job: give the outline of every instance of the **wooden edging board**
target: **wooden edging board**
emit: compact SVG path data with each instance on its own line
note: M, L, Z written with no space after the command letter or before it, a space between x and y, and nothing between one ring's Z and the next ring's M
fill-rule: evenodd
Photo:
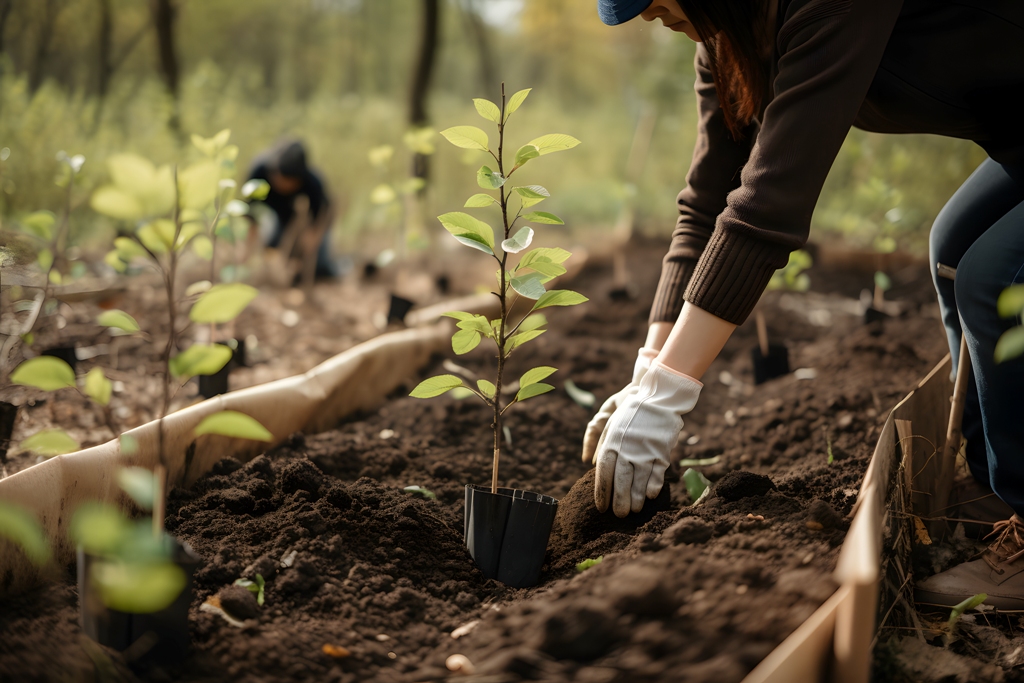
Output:
M832 597L770 654L744 679L743 683L868 683L872 659L871 646L875 636L882 558L882 531L885 523L886 503L901 464L912 467L916 490L931 491L941 464L933 454L941 450L953 387L949 377L951 365L948 354L915 388L887 414L858 496L850 529L844 542L834 575L839 587ZM902 441L898 452L895 420L906 420L912 423L913 437ZM913 456L919 452L926 456L918 459Z
M383 334L331 358L306 373L214 397L168 415L163 421L164 459L169 485L190 485L226 456L246 461L276 445L295 432L316 433L329 428L346 415L378 406L394 388L412 378L432 357L448 347L452 323L421 315L417 321L424 326ZM65 566L74 561L74 549L68 537L68 526L75 510L86 501L108 502L126 509L131 505L115 481L115 473L120 467L137 466L152 469L160 464L159 421L153 421L126 432L138 442L134 454L122 453L120 439L80 451L55 457L0 480L0 500L23 508L38 518L53 548L57 566ZM254 417L270 431L274 438L270 444L215 435L194 436L194 430L202 419L221 410L235 410ZM18 594L42 582L44 573L0 537L0 598ZM495 297L484 295L462 299L438 307L442 313L456 304L463 310L479 313L494 313Z

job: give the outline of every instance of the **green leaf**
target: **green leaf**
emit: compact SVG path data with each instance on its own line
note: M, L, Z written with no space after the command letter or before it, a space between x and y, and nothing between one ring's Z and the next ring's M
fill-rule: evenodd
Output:
M582 561L576 565L576 572L582 572L602 562L603 560L603 555L593 559L587 559Z
M452 340L453 351L458 355L462 355L474 349L481 342L481 335L478 331L471 329L461 329L453 335Z
M88 553L99 555L109 554L115 551L129 532L130 528L129 522L119 510L110 504L95 502L88 502L81 505L73 515L69 531L72 540L77 544L81 544Z
M180 201L182 209L191 209L202 210L212 205L216 198L218 190L218 182L221 177L221 165L216 161L209 158L191 165L178 172L178 183L180 190Z
M501 245L503 250L508 253L518 253L529 246L534 236L534 232L532 228L526 226L517 231L515 235L503 241Z
M469 198L464 205L465 208L479 208L488 206L497 202L497 201L493 196L482 193L478 193Z
M213 256L213 243L210 238L204 235L199 235L194 238L191 243L191 247L192 251L196 256L205 261L210 261Z
M489 141L487 133L477 127L471 126L456 126L442 131L439 133L454 145L461 148L488 151L489 147Z
M493 255L494 243L494 236L493 229L487 224L465 213L459 212L451 212L439 216L438 219L445 228L449 232L461 243L489 254Z
M578 387L571 379L567 379L563 385L568 395L579 405L585 408L592 408L596 401L596 398L594 394Z
M126 494L143 510L153 510L156 491L155 475L151 470L140 467L127 467L118 469L116 474L117 483Z
M220 371L230 360L232 356L232 351L229 347L220 344L202 345L197 344L190 347L180 354L170 359L169 365L172 375L179 378L187 378L200 375L212 375Z
M175 228L172 221L164 219L160 219L142 226L136 231L136 235L139 241L150 251L155 254L163 254L168 252L174 239Z
M122 236L115 238L114 243L115 249L120 257L126 262L130 262L133 258L138 257L148 258L149 256L139 243L135 240L129 237Z
M520 379L520 387L523 388L536 383L546 378L558 370L557 368L546 366L541 366L532 369L523 374Z
M505 120L520 107L526 99L533 88L528 88L515 92L510 98L507 103L505 111Z
M261 423L254 418L241 412L230 410L226 410L206 416L194 430L195 435L213 434L235 438L247 439L256 441L273 442L273 435Z
M37 566L42 566L48 563L51 557L51 551L49 543L42 526L33 514L22 508L0 500L0 536L5 537L20 546L26 557Z
M102 326L119 329L127 333L132 333L140 331L140 327L136 320L131 316L123 311L116 309L105 311L98 316L97 323Z
M1024 327L1018 326L1005 331L998 340L994 351L994 358L997 363L1001 363L1018 357L1024 354Z
M86 375L84 385L84 393L94 401L100 405L105 406L109 404L112 394L112 383L105 375L101 367L93 367Z
M436 494L428 489L421 486L417 486L407 486L403 488L403 491L419 495L426 499L431 500L436 499Z
M98 562L93 565L92 580L106 606L119 611L137 614L146 614L160 611L170 606L181 593L187 582L185 572L178 566L169 562L152 563L132 562Z
M411 397L420 398L429 398L438 396L463 385L463 381L460 377L453 375L441 375L426 379L419 384L410 394Z
M119 188L110 185L98 188L93 194L90 201L90 207L97 213L121 220L136 220L144 216L144 209L140 201L130 194Z
M474 98L473 103L478 113L484 118L495 123L499 123L501 119L501 113L499 107L489 100L480 98Z
M542 314L538 313L527 316L519 326L518 331L522 332L534 330L544 326L547 324L547 318Z
M952 608L947 624L947 629L953 629L957 622L965 611L977 608L987 599L988 595L984 593L980 593L964 600Z
M691 468L686 470L683 475L683 478L687 491L692 503L696 503L712 483L700 472Z
M561 248L542 248L535 248L523 256L518 265L517 269L528 267L535 261L542 261L559 264L565 262L571 255L571 253Z
M564 224L564 221L555 215L547 212L532 212L522 216L523 219L530 222L545 224L553 224L560 225Z
M549 307L556 306L571 306L580 304L589 300L588 298L576 292L569 290L552 290L547 292L539 298L531 310L538 310Z
M75 386L75 375L71 367L63 360L49 356L39 356L20 364L11 375L10 380L13 384L35 387L45 391L51 391Z
M530 160L540 156L540 151L535 145L527 144L518 149L515 156L515 167L520 167Z
M496 388L494 384L489 381L484 379L477 380L477 385L481 392L488 398L493 399L496 392Z
M41 430L21 441L18 446L21 451L29 451L45 457L50 457L74 452L80 450L80 444L64 431L57 428L50 428Z
M236 318L258 294L258 290L250 285L239 283L216 284L198 299L192 307L189 316L192 321L198 323L226 323Z
M522 401L553 391L556 387L542 382L536 382L521 388L518 392L516 398L517 401Z
M564 151L575 147L580 144L579 140L571 136L564 134L546 134L527 143L537 147L541 156L555 152Z
M535 185L530 186L514 187L513 189L520 197L522 207L527 208L539 203L545 199L550 197L550 193L543 186Z
M874 275L874 286L883 292L889 291L892 286L892 282L888 275L881 271L876 271Z
M45 242L50 242L52 238L52 228L55 223L56 219L55 215L49 211L42 210L31 213L20 220L21 225L26 228L33 234Z
M543 261L535 261L528 267L544 276L542 282L547 282L556 277L560 276L566 272L566 268L559 264Z
M486 165L480 168L477 173L477 181L479 186L485 189L497 189L501 187L505 184L506 180L500 173L493 171Z
M469 319L458 322L457 327L462 330L474 330L486 336L491 336L492 332L489 324L485 316L476 315Z
M517 333L506 341L506 353L510 352L516 348L538 337L546 331L544 330L532 330L530 331Z
M511 281L512 288L521 295L527 298L536 300L542 297L546 292L545 288L542 282L543 276L538 273L528 273L524 275L513 277Z
M1024 309L1024 284L1015 284L1008 287L1001 292L997 302L997 310L1000 317L1006 318L1020 315Z
M472 390L464 386L459 386L451 390L451 397L457 400L462 400L476 395Z
M253 179L244 183L240 191L240 196L246 200L261 201L265 199L269 193L270 189L270 185L266 180L260 179Z

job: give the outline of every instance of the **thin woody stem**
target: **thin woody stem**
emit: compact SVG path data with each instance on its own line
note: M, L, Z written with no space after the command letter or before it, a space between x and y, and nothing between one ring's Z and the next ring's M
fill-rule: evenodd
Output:
M505 357L507 305L507 293L506 270L507 253L503 249L500 261L500 284L498 296L501 310L498 340L498 364L495 388L495 397L493 401L494 417L493 428L494 432L491 492L496 495L498 487L498 475L501 449L502 427L501 391ZM503 140L506 102L504 82L502 84L501 107L498 126L499 134L498 152L497 157L498 171L504 178L503 161ZM507 196L503 185L499 188L501 209L504 232L504 239L508 239L509 231Z

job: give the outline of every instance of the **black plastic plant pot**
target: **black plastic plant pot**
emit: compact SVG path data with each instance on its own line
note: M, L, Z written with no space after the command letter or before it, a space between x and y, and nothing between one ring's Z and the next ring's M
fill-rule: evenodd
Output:
M209 398L227 393L229 389L229 374L235 367L245 367L245 345L244 340L235 340L230 344L219 342L215 343L232 348L232 357L221 370L211 375L199 375L199 394L205 398Z
M180 661L191 645L188 616L193 590L193 576L201 561L187 545L174 540L174 561L186 574L186 586L171 605L157 612L142 614L129 613L107 607L91 581L93 568L104 559L88 553L80 546L77 551L77 578L80 607L80 623L84 633L100 644L121 651L130 650L133 661L164 665L169 665Z
M0 401L0 462L4 461L6 457L17 416L18 406L7 402Z
M398 322L404 322L405 317L413 306L414 302L392 294L387 319L387 323Z
M450 278L446 275L441 275L436 277L435 283L438 290L441 294L447 294L450 290Z
M497 493L492 493L489 487L467 485L465 492L465 542L470 554L486 577L496 579L509 586L518 588L535 586L539 579L553 522L557 511L557 500L552 497L527 491L500 487Z
M41 355L54 357L64 361L74 370L76 367L77 361L76 350L74 346L64 346L62 347L55 347L43 351Z
M864 324L870 324L884 321L890 317L881 310L877 309L872 306L865 309L864 316Z
M769 344L767 357L763 355L760 345L750 351L753 362L755 384L761 384L772 379L788 374L790 370L788 354L788 349L785 345L777 344Z

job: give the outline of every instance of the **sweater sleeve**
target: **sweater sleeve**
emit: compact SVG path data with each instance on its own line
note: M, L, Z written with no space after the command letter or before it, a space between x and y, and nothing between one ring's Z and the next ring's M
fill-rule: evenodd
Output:
M778 73L773 84L774 97L763 114L760 131L741 174L739 187L731 191L686 289L685 300L733 324L743 323L755 305L774 271L786 264L790 252L806 244L812 213L826 176L860 108L876 73L903 0L811 0L791 3L777 35Z
M717 216L725 209L727 194L739 186L741 169L749 156L751 143L756 134L756 123L750 126L740 141L734 140L726 128L704 46L698 43L694 64L696 78L695 83L698 111L698 134L685 187L677 197L679 215L673 233L669 250L663 261L661 277L650 316L650 322L675 322L683 306L683 295L694 268L714 230Z

